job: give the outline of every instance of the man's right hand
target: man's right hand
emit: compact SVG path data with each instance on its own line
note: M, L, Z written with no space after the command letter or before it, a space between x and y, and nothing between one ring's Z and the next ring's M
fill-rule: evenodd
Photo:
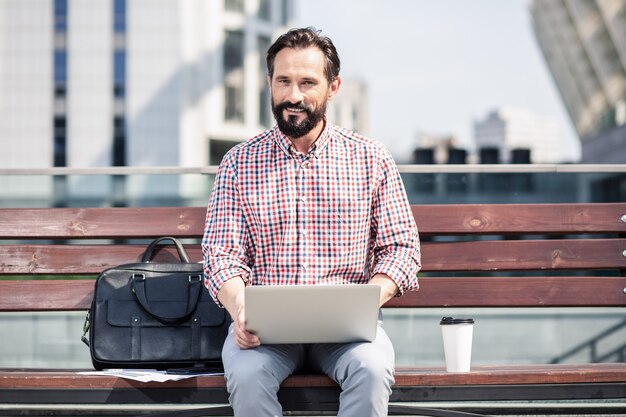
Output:
M245 301L244 296L245 282L240 278L238 277L227 280L221 288L218 294L218 299L228 311L233 319L234 324L233 327L236 344L242 349L247 349L254 348L260 345L260 341L258 337L246 330L245 311Z
M254 348L260 345L260 341L258 337L251 333L246 330L246 326L244 309L242 308L239 312L234 320L234 325L235 341L238 346L242 349L247 349Z

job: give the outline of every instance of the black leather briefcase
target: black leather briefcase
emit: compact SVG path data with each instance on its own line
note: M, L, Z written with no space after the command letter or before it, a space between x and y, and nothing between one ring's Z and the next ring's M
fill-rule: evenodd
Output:
M94 369L115 368L144 368L163 369L193 367L204 367L219 368L221 364L221 351L231 320L226 310L218 307L203 284L203 269L201 263L190 263L184 248L176 238L163 237L155 240L148 246L140 262L111 268L102 272L96 280L94 296L90 310L87 316L85 332L89 331L89 340L84 334L83 339L89 346ZM155 247L163 241L172 241L176 246L181 262L173 263L150 262Z

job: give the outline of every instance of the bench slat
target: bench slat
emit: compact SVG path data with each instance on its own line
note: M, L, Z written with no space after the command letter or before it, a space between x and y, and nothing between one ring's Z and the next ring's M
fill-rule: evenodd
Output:
M626 269L626 258L622 253L626 245L626 239L576 239L560 240L553 239L540 241L535 240L454 242L423 243L423 272L486 271L563 270ZM97 274L106 268L139 261L146 245L26 245L0 245L0 274ZM154 259L163 261L176 262L178 258L174 250L166 247L158 251ZM195 262L203 260L199 245L187 245L186 248L191 260Z
M550 239L546 240L508 240L438 243L423 245L423 271L513 271L538 270L626 269L626 258L623 254L626 244L626 239Z
M206 208L198 207L152 207L150 208L46 208L24 209L0 209L0 239L95 239L152 238L162 236L187 237L197 237L203 233Z
M626 223L621 221L621 216L626 215L626 203L596 203L562 204L473 204L451 205L411 205L421 235L466 234L545 234L615 233L626 233Z
M626 363L603 363L601 364L569 365L567 364L482 366L472 367L472 373L447 373L443 367L399 368L396 372L396 388L408 386L443 386L454 385L539 384L556 383L623 382L626 374ZM109 389L134 388L148 389L179 388L212 388L225 387L223 376L204 376L178 381L154 382L142 383L111 376L103 376L81 375L76 372L35 370L0 370L0 389L52 389L56 388L73 389L80 389L88 386L92 389L105 388ZM292 375L283 382L282 387L332 387L337 385L330 379L322 375Z
M416 292L408 292L401 297L392 299L386 306L391 307L530 307L600 306L609 307L626 306L626 296L623 291L626 286L626 277L491 277L485 278L463 277L424 277L420 279L420 290ZM61 311L88 310L93 296L94 280L6 280L0 282L0 311Z
M571 233L626 233L626 224L619 219L626 213L626 203L586 203L582 204L506 204L483 205L479 204L455 205L413 205L412 210L422 235L486 234ZM26 209L1 209L0 222L0 239L27 239L134 238L138 237L149 238L167 235L179 237L197 237L203 234L206 207L152 207L148 208L48 208Z

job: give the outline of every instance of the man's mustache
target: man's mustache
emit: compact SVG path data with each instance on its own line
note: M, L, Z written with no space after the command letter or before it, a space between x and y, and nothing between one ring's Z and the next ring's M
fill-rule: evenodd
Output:
M295 104L287 101L277 104L276 108L280 113L288 108L292 109L303 110L309 114L311 110L301 102Z

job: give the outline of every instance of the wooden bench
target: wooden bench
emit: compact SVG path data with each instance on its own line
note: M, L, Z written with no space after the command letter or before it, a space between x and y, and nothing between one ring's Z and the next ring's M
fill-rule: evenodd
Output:
M533 308L542 307L626 307L626 203L594 204L430 205L412 206L422 240L423 266L419 291L391 301L386 307L404 308L463 307ZM39 312L88 310L91 301L95 276L105 268L138 260L146 245L137 240L167 235L196 240L186 248L194 261L202 259L199 244L205 216L205 207L154 208L0 209L0 274L6 276L0 282L0 312ZM395 404L409 402L432 404L454 402L450 407L479 412L590 412L606 411L609 402L613 413L626 396L626 363L595 363L578 365L548 364L498 366L477 366L468 374L446 373L443 367L398 368L391 401ZM142 383L109 376L87 376L68 369L0 369L0 415L121 415L228 403L222 376L206 376L176 382ZM315 412L336 411L339 389L328 377L318 375L293 375L285 381L279 394L285 410ZM172 248L164 248L157 256L174 256ZM56 275L59 279L33 280L42 275ZM82 276L88 279L71 280L63 275ZM543 402L549 402L552 408L544 408Z

